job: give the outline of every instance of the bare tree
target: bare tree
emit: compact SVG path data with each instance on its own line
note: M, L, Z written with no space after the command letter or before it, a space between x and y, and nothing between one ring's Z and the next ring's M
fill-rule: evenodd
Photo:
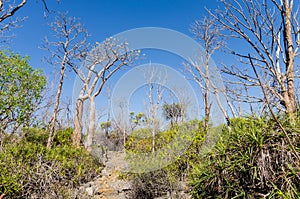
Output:
M288 133L285 129L282 124L275 115L271 107L270 106L270 102L268 97L266 93L260 77L257 72L256 68L252 60L252 58L250 54L248 54L249 59L250 63L255 75L256 76L258 80L264 96L265 96L266 103L274 120L275 120L279 127L281 129L288 141L288 142L298 161L300 161L300 157L297 152L295 146L294 146L292 141Z
M119 106L120 106L121 112L121 117L122 119L120 121L121 126L119 126L119 128L123 133L123 146L125 149L127 134L127 129L128 127L127 122L129 121L125 120L127 112L126 110L128 110L128 106L127 102L123 101L124 102L121 102Z
M198 20L193 23L191 30L195 36L197 40L204 45L204 50L203 54L199 55L200 63L191 60L191 64L185 64L187 71L191 74L193 78L198 84L201 90L201 92L204 102L204 113L205 111L204 126L207 131L208 129L209 119L210 115L211 103L211 99L209 99L209 94L217 91L214 91L213 86L210 79L211 74L210 73L210 68L209 66L211 61L211 57L215 51L222 47L224 43L220 39L220 33L219 29L215 25L215 21L213 18L205 17L201 20ZM205 63L203 68L202 63Z
M8 41L14 36L7 33L12 29L17 28L21 25L19 24L26 19L26 17L22 17L22 18L16 16L20 9L24 7L27 2L27 0L17 1L4 0L0 0L0 27L1 43L3 43L10 42Z
M28 1L26 0L10 1L12 0L0 0L0 32L2 33L12 28L15 28L19 26L18 24L26 19L26 16L25 18L21 18L15 17L16 13L26 5ZM45 12L49 12L49 9L48 9L46 0L40 0L41 2L44 6Z
M47 148L51 148L52 142L55 135L55 125L57 121L57 116L59 109L61 93L62 91L64 80L66 68L68 65L76 73L78 73L78 68L75 63L81 58L82 58L82 54L86 51L86 46L87 32L78 21L77 19L72 17L68 17L66 13L59 13L56 18L54 22L50 24L50 26L54 34L55 41L51 41L47 38L45 38L45 43L43 48L52 54L49 61L52 65L60 65L60 77L56 95L55 105L53 113L52 119L49 130L49 136L47 144Z
M120 109L120 110L119 114L114 117L111 122L111 134L114 135L110 137L109 140L113 145L113 150L123 150L126 143L127 137L130 130L128 127L129 127L127 124L127 118L125 115L127 112L127 108L125 111L125 107L128 105L126 104L124 104L122 100L118 105Z
M106 82L111 78L113 74L120 70L124 66L128 65L136 59L139 54L137 51L129 50L127 42L120 43L113 38L108 38L102 43L97 43L87 55L85 59L83 71L77 74L79 78L83 84L77 100L76 105L74 120L74 132L73 143L77 146L81 145L80 144L82 129L82 110L84 101L88 99L90 107L89 112L89 123L87 133L86 147L88 151L92 151L92 144L96 126L95 121L95 99L101 92Z
M114 106L117 106L119 110L118 113L119 114L116 114L111 122L109 122L111 126L112 131L110 132L114 134L113 138L109 138L114 142L114 148L119 150L120 148L124 149L129 130L128 120L128 104L127 100L123 99L119 99L118 101L114 103Z
M163 71L160 70L150 64L149 63L149 67L146 68L145 73L145 77L147 80L147 98L149 102L149 107L147 119L148 125L151 130L152 138L152 151L154 154L155 150L155 137L157 133L157 131L159 127L159 121L157 117L158 111L160 108L161 110L163 93L164 91L163 84L165 84L167 80L166 74L163 74Z
M258 110L254 108L253 104L258 104L256 103L261 102L261 98L260 100L259 97L255 97L250 96L248 91L249 89L246 85L241 86L241 85L236 86L230 85L230 83L229 82L227 86L226 84L226 100L229 107L231 111L231 113L234 118L238 116L239 117L243 117L245 114L255 116ZM247 110L243 112L243 108L246 108L245 104L249 105L249 110ZM223 81L226 82L226 80Z
M112 89L110 85L109 84L106 88L107 94L107 119L106 123L109 124L110 124L110 125L106 125L106 127L112 126L111 125L110 116L111 112L111 91ZM106 136L106 138L109 138L108 128L104 128Z
M164 97L164 104L168 104L172 103L179 104L181 109L181 114L179 122L182 123L187 119L189 120L198 117L197 108L199 107L193 107L198 105L194 104L193 103L192 96L186 92L187 88L185 87L173 87L171 88L174 94L175 92L176 94L177 95L170 94L169 99L166 100L166 97ZM175 101L174 99L175 96Z
M27 3L27 0L23 0L18 3L15 3L15 0L12 4L10 0L0 0L0 23L7 19L11 17L20 9Z
M250 66L250 58L257 70L258 75L263 75L262 82L266 94L271 99L277 99L270 103L274 106L272 107L280 108L279 104L283 107L285 111L289 116L293 116L295 109L295 89L294 85L295 75L295 60L297 55L300 42L299 21L299 3L297 8L293 0L237 0L226 1L222 0L223 9L219 9L215 13L209 12L218 23L219 27L226 30L225 34L230 37L246 43L250 48L244 52L237 48L229 50L236 56L240 58L242 64ZM259 88L260 84L257 77L252 73L241 69L243 66L232 66L230 67L224 67L224 72L239 79L243 85ZM247 56L250 52L251 57Z
M225 86L225 91L226 95L225 96L228 107L229 107L233 118L236 118L236 111L234 109L234 104L233 106L234 101L232 97L230 97L233 89L228 87L229 86Z

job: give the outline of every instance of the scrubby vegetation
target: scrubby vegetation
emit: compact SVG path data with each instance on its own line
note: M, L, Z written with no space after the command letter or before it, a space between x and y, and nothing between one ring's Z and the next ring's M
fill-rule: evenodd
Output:
M41 0L50 29L43 34L44 42L40 47L47 51L46 62L32 61L32 67L26 53L33 53L38 60L44 56L37 51L37 44L26 37L33 34L35 41L40 41L42 31L36 31L32 34L20 33L24 36L10 44L8 32L26 19L25 14L17 16L29 0L11 1L0 1L0 199L27 198L81 198L110 192L126 194L131 191L130 199L153 199L159 197L213 199L249 199L264 198L300 199L300 148L299 83L300 3L292 0L233 0L207 1L206 15L192 24L191 29L195 41L179 32L186 32L174 17L169 17L177 31L160 28L149 28L126 31L113 37L93 39L78 18L58 11L76 6L63 6L58 9L49 9L50 1ZM106 16L112 19L119 13L118 9L124 10L123 4L116 3L112 6L101 1L97 6L114 9L96 17L91 9L82 14L89 23L95 19L103 19L100 27L104 30L112 30L105 27ZM132 173L122 173L115 167L124 163L124 149ZM113 185L120 172L119 177L131 181L119 192ZM73 103L63 101L71 95L64 90L70 87L66 77L74 81ZM174 13L180 18L196 17L191 12L178 12L178 3ZM129 17L115 18L125 23L133 17L130 3L125 10ZM95 182L91 182L100 172L103 166L100 160L107 161L102 177ZM174 73L167 67L151 60L161 60L181 73ZM55 67L55 74L43 74L41 68ZM145 66L149 63L149 67L130 74L132 66ZM144 89L144 109L139 104L142 94ZM150 47L138 39L154 41ZM154 7L165 11L165 4L161 9L157 2ZM102 103L104 99L98 96L107 97L107 103ZM227 124L217 126L223 119ZM133 109L127 118L128 108ZM45 27L40 24L31 27ZM158 20L163 15L152 18ZM157 55L161 51L168 54ZM148 31L157 31L158 35ZM123 91L117 89L120 84ZM252 117L243 117L249 113ZM218 60L213 60L215 53ZM109 186L107 181L114 181ZM112 34L104 31L104 35ZM128 95L122 95L124 90ZM117 161L119 165L112 165ZM209 10L214 7L219 9Z
M46 78L42 74L41 70L37 70L32 68L29 64L29 58L7 51L0 50L0 139L2 132L10 132L14 133L21 125L25 126L30 124L31 118L38 105L41 101L42 97L42 93L45 87L46 83Z
M251 117L230 119L230 126L204 127L203 122L196 120L178 124L178 118L182 116L174 110L175 114L167 114L166 120L171 120L169 128L163 131L149 127L144 129L139 125L145 116L141 113L135 115L131 113L132 131L128 137L120 127L111 129L111 123L103 123L102 127L105 131L110 142L117 148L123 147L123 141L126 141L125 148L129 162L137 173L121 174L123 178L132 181L131 198L141 198L150 199L168 194L175 198L181 197L180 194L190 194L195 198L239 198L243 199L262 198L280 198L295 199L300 198L300 139L298 135L300 130L300 117L295 114L293 118L284 116L255 118ZM94 179L100 172L103 165L84 148L72 145L73 129L56 130L51 148L47 147L47 141L49 137L49 131L40 127L32 128L33 114L42 97L42 92L45 85L45 79L39 70L32 69L28 64L28 58L22 58L16 54L1 52L2 59L1 78L0 129L0 193L5 195L5 198L70 198L81 197L78 191L79 186ZM138 154L156 154L148 160ZM172 110L164 107L165 112ZM155 134L153 146L153 129ZM9 79L16 79L12 83Z
M181 182L189 182L189 190L194 198L241 198L245 199L256 198L284 198L295 199L300 197L300 163L288 142L286 137L275 120L268 118L239 118L232 119L230 128L223 127L217 141L214 146L207 151L200 150L205 142L202 142L208 137L201 128L197 128L197 135L192 143L182 156L178 157L173 163L161 169L149 173L131 174L129 178L133 179L133 198L153 198L159 196L164 195L168 192L178 197L178 191L182 191ZM137 135L141 133L145 134L145 129L134 131L127 144L127 151L144 152L151 152L151 138L139 140L142 136ZM298 154L300 154L300 140L298 135L300 127L300 123L298 119L295 124L285 121L283 125L289 135ZM176 128L157 134L157 146L163 146L170 143L177 131ZM283 117L280 121L284 121Z
M284 198L295 199L300 197L300 163L288 142L286 137L278 126L278 124L271 119L263 118L241 118L232 120L231 131L224 129L220 139L211 152L201 157L199 163L194 165L191 177L191 184L193 188L193 196L196 198ZM292 140L292 143L297 150L298 156L300 153L300 140L298 135L300 127L299 121L294 125L286 121L284 126Z
M130 164L135 168L140 166L141 170L135 170L140 173L127 174L127 178L133 182L131 198L152 198L162 196L168 194L173 195L174 198L183 188L182 186L185 180L187 180L187 175L191 168L191 164L196 158L202 144L205 138L205 134L200 121L191 121L181 125L171 125L170 129L157 133L155 140L156 146L155 150L162 159L158 160L163 161L164 157L171 158L169 162L164 164L167 165L160 169L148 172L143 172L143 168L146 171L152 167L156 168L157 161L144 162L147 160L138 158L137 159L131 158L134 154L152 153L152 145L151 130L147 129L140 129L132 132L127 141L126 148L127 153ZM188 143L188 147L185 151L180 148L182 138ZM182 150L182 153L174 154L168 152L175 150ZM171 151L161 149L169 148Z
M89 154L82 148L74 148L71 144L71 137L72 129L58 131L54 139L54 145L51 150L46 148L48 133L41 129L32 128L23 130L20 136L10 136L3 145L0 152L0 193L4 193L6 199L13 198L75 198L78 193L76 190L80 184L90 181L100 172L101 166L98 161Z

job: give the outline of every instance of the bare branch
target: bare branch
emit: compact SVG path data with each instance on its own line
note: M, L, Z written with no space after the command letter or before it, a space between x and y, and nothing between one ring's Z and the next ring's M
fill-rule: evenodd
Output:
M12 6L12 5L7 6L10 8L3 13L5 14L0 15L0 23L6 19L12 16L21 8L27 3L27 0L22 0L22 2L21 2L17 5L13 7ZM3 12L4 10L3 0L1 0L0 3L0 11Z
M235 39L237 38L249 45L251 48L244 53L240 52L242 49L236 48L230 52L240 58L241 63L246 64L242 66L250 65L248 52L251 52L251 59L252 63L258 69L258 73L265 74L266 78L265 87L272 96L286 108L286 112L290 114L294 111L295 105L294 85L295 73L295 56L297 55L299 34L298 26L298 9L293 9L294 4L293 0L286 0L278 2L275 0L265 0L261 1L253 0L232 0L226 1L222 0L224 9L220 9L215 12L208 11L217 23L217 25L223 29L222 34L227 37ZM248 85L259 85L257 79L250 74L241 72L241 67L230 67L224 67L223 72L233 77L238 77L244 86L246 81Z

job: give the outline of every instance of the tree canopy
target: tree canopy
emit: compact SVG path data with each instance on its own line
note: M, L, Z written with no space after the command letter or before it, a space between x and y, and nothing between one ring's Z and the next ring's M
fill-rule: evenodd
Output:
M173 125L175 121L177 124L179 117L180 119L183 115L183 106L181 104L175 103L171 103L173 104L167 104L163 105L163 113L166 119L166 120L170 120L172 125Z
M15 130L21 125L28 125L31 117L33 113L40 101L42 97L42 92L46 84L46 80L41 71L32 68L28 62L30 57L21 57L21 55L10 52L6 52L0 51L0 125L1 131L6 131Z

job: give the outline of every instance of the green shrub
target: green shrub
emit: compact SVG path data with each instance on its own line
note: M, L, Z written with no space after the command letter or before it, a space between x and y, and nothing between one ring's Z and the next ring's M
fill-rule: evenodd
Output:
M152 148L152 138L151 129L145 128L141 128L143 129L140 129L133 131L127 139L125 146L127 152L133 152L144 153L151 152Z
M135 199L152 199L156 197L162 196L162 195L167 193L168 192L172 192L174 185L169 179L169 174L167 170L163 169L162 169L160 170L159 170L147 173L136 174L132 176L131 175L132 185L132 190L130 196L130 198Z
M53 145L55 146L57 146L62 145L60 146L66 145L70 146L72 143L72 136L73 130L72 128L68 128L64 130L59 130L57 131L55 136L53 140Z
M138 159L130 158L136 154L151 153L152 149L152 141L151 130L147 129L140 129L132 132L127 141L126 148L127 154L130 164L134 167L140 167L145 170L153 168L153 164L157 164L161 157L162 159L166 158L168 159L172 158L168 165L164 165L164 167L154 171L144 173L130 174L127 177L133 182L131 198L153 198L168 194L167 192L175 194L179 186L180 181L184 180L192 162L195 161L196 153L201 146L204 140L205 134L200 121L191 121L180 125L174 125L168 130L157 133L155 140L155 150L158 151L161 149L176 149L174 150L181 149L181 145L183 141L189 144L182 150L183 154L170 154L167 150L159 152L160 157L157 157L152 161L150 157L146 157L150 160L136 158Z
M38 144L46 145L48 137L48 134L46 130L37 128L23 128L22 131L23 137L23 141Z
M101 167L96 159L91 156L88 152L81 148L73 148L70 143L72 130L69 129L58 131L54 141L54 146L50 150L45 147L48 136L46 131L34 128L35 129L24 129L22 138L18 141L5 143L1 152L0 150L0 194L4 193L6 198L27 198L31 197L42 198L67 198L66 193L69 193L67 197L71 197L72 193L75 199L75 189L81 184L89 181L99 174Z
M231 120L231 130L225 129L216 145L210 153L204 155L194 166L191 177L192 193L194 198L218 198L222 199L233 198L286 198L293 199L300 198L300 186L299 163L290 147L286 138L276 123L270 119L248 118L239 118ZM297 149L299 154L300 139L296 130L300 127L299 123L294 126L287 122L283 121L284 126L292 140L293 144Z

